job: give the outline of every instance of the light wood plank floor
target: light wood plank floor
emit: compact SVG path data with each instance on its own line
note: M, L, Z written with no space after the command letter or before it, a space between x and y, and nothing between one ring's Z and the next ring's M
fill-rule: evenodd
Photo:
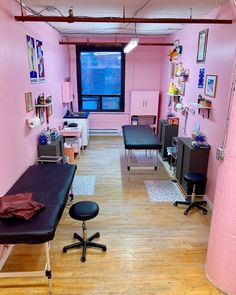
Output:
M95 195L78 197L77 200L93 200L99 203L100 213L96 218L87 222L88 236L99 230L101 236L97 241L107 245L108 251L104 252L94 249L88 249L87 260L84 264L80 262L81 250L74 249L63 255L62 250L63 246L73 242L73 233L80 230L82 224L70 218L66 208L57 230L56 235L51 244L51 258L53 278L53 294L64 295L74 294L79 295L144 295L223 294L212 285L206 278L204 267L206 255L210 221L210 215L204 216L198 211L192 211L189 216L183 215L183 208L176 208L170 203L150 203L143 179L153 179L153 175L149 173L134 173L128 183L126 168L124 164L124 153L122 137L93 137L90 141L89 147L82 152L81 159L77 161L78 167L77 174L84 175L96 175ZM44 264L44 247L40 245L18 245L14 249L3 270L7 271L40 270ZM47 294L47 278L31 278L0 279L0 295L21 295ZM158 172L158 179L169 179L169 175L162 166Z

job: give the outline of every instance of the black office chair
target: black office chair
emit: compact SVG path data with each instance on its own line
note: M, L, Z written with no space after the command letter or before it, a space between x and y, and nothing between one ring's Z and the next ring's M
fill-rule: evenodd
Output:
M83 248L81 260L83 262L87 261L86 260L86 250L88 247L99 248L103 250L101 251L106 251L107 249L105 245L100 244L92 242L95 238L99 238L100 236L99 232L95 233L91 237L87 238L87 230L86 226L85 221L94 218L98 215L99 211L99 207L97 203L92 201L80 201L82 202L78 202L71 206L69 213L72 218L78 220L83 221L82 226L83 233L83 237L76 233L74 233L74 238L76 238L80 241L63 247L63 252L66 253L68 249L79 248Z
M195 201L196 194L195 192L197 183L198 184L204 183L207 181L207 177L199 173L189 172L184 175L184 179L187 183L191 183L193 184L193 188L190 200L188 201L176 201L173 205L177 207L177 205L181 204L184 205L188 205L188 208L184 211L184 215L188 215L189 211L193 208L195 207L203 211L203 214L206 215L208 211L206 208L202 207L202 205L206 207L207 203L206 201Z

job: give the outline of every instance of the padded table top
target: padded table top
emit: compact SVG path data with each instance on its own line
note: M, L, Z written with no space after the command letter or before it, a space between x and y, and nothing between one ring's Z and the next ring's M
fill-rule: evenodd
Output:
M125 149L153 149L158 150L162 148L162 146L156 134L154 134L153 130L150 126L146 125L125 125L123 126L122 126L124 141Z
M0 218L0 244L15 244L20 243L33 244L44 243L53 239L55 234L56 228L62 215L67 199L74 176L76 169L76 165L62 164L45 164L41 165L34 165L29 167L6 194L7 195L28 192L33 192L33 200L41 203L45 205L45 208L39 211L29 220L25 220L14 217L10 218Z

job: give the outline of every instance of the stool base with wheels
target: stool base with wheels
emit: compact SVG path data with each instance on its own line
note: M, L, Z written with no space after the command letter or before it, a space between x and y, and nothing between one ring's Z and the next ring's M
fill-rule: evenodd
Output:
M91 247L96 248L102 249L102 251L106 251L107 249L105 245L93 242L92 242L95 238L99 238L100 236L99 232L97 232L91 236L92 237L87 238L87 229L85 221L93 218L96 217L99 211L99 207L98 207L97 203L90 201L84 201L73 204L69 211L70 216L74 219L83 221L82 226L83 233L83 237L76 233L74 233L74 238L78 239L80 241L63 247L63 252L65 253L69 250L75 248L82 248L82 254L81 261L84 262L86 261L86 250Z
M176 201L173 205L177 207L179 204L184 205L188 205L188 208L184 211L184 215L188 215L189 211L193 208L197 208L201 210L202 210L203 214L206 215L208 211L206 208L202 207L207 205L207 202L205 201L195 201L196 194L195 192L196 188L196 184L198 184L206 182L207 178L203 174L191 172L189 172L184 175L184 180L189 183L192 183L193 185L193 190L191 195L191 199L188 201Z

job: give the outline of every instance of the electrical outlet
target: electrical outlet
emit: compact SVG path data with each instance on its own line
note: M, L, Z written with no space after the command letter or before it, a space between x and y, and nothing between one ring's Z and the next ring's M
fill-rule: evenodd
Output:
M218 149L217 147L216 159L222 161L224 160L225 152L224 148L220 147Z

